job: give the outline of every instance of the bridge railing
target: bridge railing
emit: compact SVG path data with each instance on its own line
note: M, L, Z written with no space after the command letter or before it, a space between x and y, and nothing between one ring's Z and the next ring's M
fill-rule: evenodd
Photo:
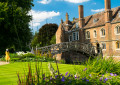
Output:
M101 51L102 53L101 48L96 48L98 47L93 46L90 44L81 43L77 42L62 42L64 43L55 44L43 47L36 47L36 54L41 53L42 54L46 53L47 54L51 53L54 54L58 54L62 52L71 51L77 51L87 54L91 55L95 55L99 53L100 55Z

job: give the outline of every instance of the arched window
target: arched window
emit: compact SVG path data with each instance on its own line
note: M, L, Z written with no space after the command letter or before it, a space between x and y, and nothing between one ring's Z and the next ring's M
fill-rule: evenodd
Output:
M97 37L97 33L95 29L94 31L94 37L96 38Z
M105 29L103 27L101 30L101 36L104 37L105 35Z
M120 49L120 41L117 41L116 44L116 48L119 49Z
M86 33L86 38L89 39L90 37L90 32L88 30Z
M120 26L116 26L115 28L116 34L120 34Z

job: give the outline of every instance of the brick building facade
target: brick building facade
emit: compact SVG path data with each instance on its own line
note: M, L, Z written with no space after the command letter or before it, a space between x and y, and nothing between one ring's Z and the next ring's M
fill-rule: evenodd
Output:
M72 21L69 20L69 16L67 12L66 15L66 20L64 23L62 19L61 20L61 24L60 24L58 29L56 33L56 43L69 42L74 42L89 43L93 45L93 46L100 47L102 48L103 56L113 56L120 59L120 26L120 6L115 8L112 8L111 10L111 0L105 0L105 11L91 15L90 16L84 17L84 12L83 7L82 5L78 6L79 18L76 18ZM60 56L58 57L62 56L62 53L57 55Z

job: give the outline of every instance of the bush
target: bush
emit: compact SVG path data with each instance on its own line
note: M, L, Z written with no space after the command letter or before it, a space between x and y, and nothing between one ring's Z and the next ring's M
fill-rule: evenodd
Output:
M109 73L113 72L114 73L120 74L120 62L118 62L114 61L113 57L111 57L107 59L101 57L97 57L91 60L91 58L89 58L89 59L86 63L86 68L88 68L90 73L91 72L102 74L105 74L106 72Z
M28 64L29 70L28 74L23 77L23 79L21 78L19 74L18 75L18 84L21 85L27 84L28 85L120 85L120 76L115 73L105 73L103 74L95 73L89 70L91 68L83 68L85 69L77 68L76 70L76 74L71 74L68 72L64 73L66 74L64 75L59 72L58 66L56 61L56 63L57 71L53 70L55 69L53 68L51 63L49 63L48 67L51 74L49 74L49 76L45 74L44 73L42 69L41 69L42 67L38 67L36 63L36 67L35 65L36 69L36 73L33 74L31 68L30 64L29 66ZM89 62L91 62L90 64L90 66L94 60L92 61L87 62L87 66ZM106 59L105 63L107 61ZM41 65L42 66L42 62ZM98 66L97 68L99 68Z

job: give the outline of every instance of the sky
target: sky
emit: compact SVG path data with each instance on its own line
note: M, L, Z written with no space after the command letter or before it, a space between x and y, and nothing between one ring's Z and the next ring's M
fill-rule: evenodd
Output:
M99 12L104 11L105 6L104 5L104 0L34 0L33 2L34 6L29 13L31 16L32 14L32 21L30 23L30 28L32 29L33 33L34 33L40 29L44 24L49 23L56 23L59 27L59 25L61 21L62 18L63 20L64 22L65 20L65 15L67 12L69 16L69 20L72 21L74 17L77 18L78 18L78 7L79 5L83 5L84 7L84 17L94 14ZM120 0L111 0L111 8L114 8L120 6Z

